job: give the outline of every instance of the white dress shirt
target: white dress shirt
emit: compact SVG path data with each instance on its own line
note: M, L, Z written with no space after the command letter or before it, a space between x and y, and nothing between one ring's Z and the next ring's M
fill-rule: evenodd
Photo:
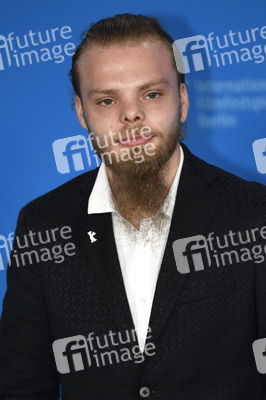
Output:
M179 182L184 159L184 153L180 145L180 162L172 185L163 206L166 218L162 234L156 236L156 240L154 240L154 230L151 223L151 218L142 219L138 230L131 226L134 232L136 240L128 240L124 225L120 221L122 217L116 212L104 163L101 164L93 189L89 198L88 207L88 214L93 214L111 212L115 240L126 293L137 335L140 349L143 352L145 344L154 295L158 276L169 232L177 190Z

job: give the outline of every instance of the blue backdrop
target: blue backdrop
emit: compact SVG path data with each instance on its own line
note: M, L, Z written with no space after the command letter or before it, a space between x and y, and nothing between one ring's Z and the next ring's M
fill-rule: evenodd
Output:
M266 149L266 19L266 0L255 0L251 3L240 0L225 0L218 2L207 0L188 0L181 2L174 0L138 0L129 4L124 1L102 1L98 3L82 0L69 1L63 0L39 2L32 0L11 0L0 3L0 82L1 138L0 159L1 181L0 234L0 310L6 287L7 256L10 249L8 240L14 231L19 210L26 203L85 171L97 167L96 159L90 154L85 130L81 128L71 106L70 84L67 77L71 64L71 56L80 40L80 34L90 23L114 14L128 12L155 15L178 43L183 56L183 65L186 70L190 105L186 143L193 153L207 161L248 180L266 183L266 158L264 153ZM67 145L72 146L72 157L66 157Z

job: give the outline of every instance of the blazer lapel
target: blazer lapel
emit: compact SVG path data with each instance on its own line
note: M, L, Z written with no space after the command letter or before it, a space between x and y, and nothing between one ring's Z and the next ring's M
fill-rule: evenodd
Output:
M86 261L92 269L102 297L106 305L109 309L111 318L115 323L118 331L125 330L134 329L134 325L129 306L126 293L114 238L111 213L105 213L101 214L86 214L84 220L84 231L80 233L81 239L82 252L86 257ZM87 231L95 232L95 237L96 241L91 241Z
M185 238L199 234L204 235L206 232L217 203L218 198L212 191L207 183L202 181L202 161L193 156L186 147L182 144L184 152L184 163L181 174L171 225L162 263L158 278L152 309L149 325L151 329L152 337L152 341L155 342L163 328L190 274L180 274L177 270L172 245L175 240Z

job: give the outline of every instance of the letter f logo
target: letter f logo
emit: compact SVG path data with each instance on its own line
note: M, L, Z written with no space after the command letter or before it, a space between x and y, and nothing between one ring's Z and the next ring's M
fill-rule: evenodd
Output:
M58 371L62 374L70 373L71 372L84 370L91 366L91 360L89 351L85 337L81 335L76 336L54 341L52 346Z
M6 37L2 35L0 35L0 43L2 42L4 44L0 44L0 50L4 48L5 50L8 63L8 66L12 65L11 64L11 60L9 51L7 43ZM4 70L4 67L3 58L2 54L0 54L0 70Z
M177 269L179 273L184 274L195 271L203 270L211 265L211 260L208 247L206 238L202 235L195 236L177 240L173 244L173 248Z
M190 73L192 69L192 71L200 71L211 65L211 60L207 42L206 38L202 35L198 35L190 37L176 40L173 44L173 49L176 63L178 71L182 73Z

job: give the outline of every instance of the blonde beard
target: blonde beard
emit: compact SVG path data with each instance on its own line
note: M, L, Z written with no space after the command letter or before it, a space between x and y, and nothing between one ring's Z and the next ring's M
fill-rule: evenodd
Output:
M121 216L117 209L116 217L118 222L124 233L124 237L122 240L121 245L131 245L135 243L140 243L144 246L148 245L154 248L160 245L160 240L166 233L166 225L169 218L166 214L164 210L169 205L169 200L165 200L163 205L154 216L148 218L142 219L140 228L139 230L130 222Z
M167 196L169 189L166 182L166 178L169 173L166 164L174 152L178 144L178 137L175 129L169 135L168 139L164 145L158 148L154 158L146 159L141 168L139 163L137 169L134 163L127 164L127 168L123 169L123 165L115 166L111 167L112 175L112 180L109 181L112 191L112 195L116 210L120 217L118 217L119 222L122 226L128 241L135 242L141 238L142 243L149 242L156 246L157 239L161 237L165 232L165 226L169 217L165 214L168 204ZM141 222L141 233L137 230ZM138 176L139 169L141 169L141 174Z

